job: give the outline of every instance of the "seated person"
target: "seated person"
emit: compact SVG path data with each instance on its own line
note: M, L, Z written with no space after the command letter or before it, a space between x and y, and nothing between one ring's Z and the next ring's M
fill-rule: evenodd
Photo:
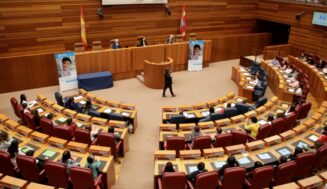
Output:
M300 84L298 79L293 77L290 79L291 81L288 85L294 88L298 88Z
M327 74L327 63L324 68L322 70L323 73L326 74Z
M289 159L292 160L296 160L297 155L303 153L303 149L300 147L296 147L293 154L289 156Z
M22 105L23 109L24 109L24 113L28 112L29 113L30 113L30 109L28 107L27 103L24 102Z
M303 87L301 83L300 86L295 90L295 94L301 96L303 92L302 89Z
M74 100L74 98L72 97L68 97L64 102L64 107L70 109L71 110L75 110L75 105L76 107Z
M279 62L275 57L272 61L272 65L278 68L281 66Z
M71 157L70 151L67 150L63 152L61 160L58 161L65 164L66 164L67 172L68 175L70 172L70 170L72 166L76 166L80 167L80 165L76 160Z
M67 122L66 126L70 129L72 137L73 135L74 137L74 132L77 127L76 123L74 122L73 122L72 118L68 118L67 121Z
M167 40L167 44L173 44L174 42L174 35L171 34L171 36L170 34Z
M196 176L201 173L206 172L207 172L207 169L205 169L205 163L201 162L200 161L197 165L197 169L199 170L193 172L189 175L187 179L193 183L194 185L196 177Z
M284 155L280 156L280 157L278 161L278 164L274 165L275 173L277 170L278 166L282 164L287 162L288 160L289 159L285 156Z
M23 105L23 103L29 104L28 103L27 98L25 94L21 94L20 97L20 104Z
M9 153L11 160L10 160L14 167L15 167L16 169L17 165L16 159L17 155L25 155L19 151L19 144L18 140L12 140L11 144L10 145L7 150L8 154Z
M120 44L118 39L117 38L115 39L114 40L112 44L112 49L117 49L121 48Z
M87 161L85 165L85 168L88 168L92 170L93 178L95 179L97 178L99 173L99 169L101 166L101 162L95 159L96 158L92 155L89 155L87 159Z
M86 102L84 106L82 108L82 113L84 114L88 114L88 112L92 109L92 105L91 100L87 99L89 100L86 100Z
M147 42L145 38L146 37L141 37L143 38L139 38L137 44L138 47L143 47L147 46Z
M217 136L218 135L220 134L224 131L221 129L222 128L218 126L216 129Z
M285 118L285 114L281 112L276 114L278 115L275 117L279 118L283 118L284 119Z
M192 141L197 137L202 135L201 130L200 132L200 128L197 124L194 128L194 129L191 136Z
M162 168L161 173L161 174L169 172L175 172L175 170L173 166L172 162L168 161L170 162L165 163L167 164Z
M85 126L85 129L89 131L90 135L91 141L94 141L99 131L98 127L94 126L93 126L90 124L89 124Z
M285 70L285 73L288 74L294 73L293 72L293 66L289 64Z
M251 117L250 120L248 118L247 123L245 126L245 130L248 132L250 132L250 135L255 138L256 138L256 137L258 133L259 127L260 129L260 124L256 122L258 121L256 117Z
M319 142L323 145L327 144L327 125L325 125L322 132L321 136L319 137L317 141Z
M114 129L114 127L109 127L108 129L108 133L110 133L114 134L115 140L118 141L121 139L120 135L114 132L115 127Z
M285 115L289 115L290 113L294 112L297 105L296 103L292 103L290 107L286 112Z
M7 132L3 131L0 131L0 151L7 151L7 150L12 142L13 139L9 136Z
M306 151L312 152L316 153L319 148L323 146L323 142L322 144L321 142L317 140L318 141L315 141L313 146L308 147L308 148L306 147L302 148Z
M226 164L218 170L218 173L221 178L225 175L224 174L225 169L233 167L238 167L239 165L239 163L238 163L233 155L230 155L227 160Z
M269 114L267 117L267 121L271 126L272 121L275 119L274 116L275 115Z
M31 111L31 113L34 117L34 121L37 126L41 125L40 124L40 117L38 112L37 109L35 109Z
M44 168L44 161L40 161L39 159L35 158L36 160L37 167L41 170L45 169ZM33 157L34 155L34 150L28 150L25 155L28 156Z
M250 179L252 178L253 174L255 169L258 168L262 167L264 165L259 161L255 161L254 163L254 167L252 169L252 171L248 172L250 173L247 173L246 177Z

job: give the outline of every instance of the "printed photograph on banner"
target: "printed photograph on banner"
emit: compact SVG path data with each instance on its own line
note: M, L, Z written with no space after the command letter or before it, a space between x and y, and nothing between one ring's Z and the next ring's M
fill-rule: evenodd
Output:
M204 42L200 40L195 40L193 41L189 41L189 56L188 67L188 71L195 71L202 70L203 64L203 56Z
M77 75L75 59L75 53L73 52L64 52L66 53L61 53L55 54L56 63L57 67L58 76L59 80L60 90L63 91L74 89L78 88L77 87Z

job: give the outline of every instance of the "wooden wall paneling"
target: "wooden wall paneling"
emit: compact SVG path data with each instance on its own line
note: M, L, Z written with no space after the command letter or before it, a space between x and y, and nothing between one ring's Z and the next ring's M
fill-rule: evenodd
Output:
M171 57L173 60L173 64L176 65L187 64L188 62L189 44L186 42L184 42L182 43L167 44L166 47L166 58L169 57Z
M270 0L263 0L258 3L257 19L260 19L277 22L285 24L291 25L291 28L289 40L289 44L298 49L302 49L302 50L323 56L327 54L327 47L326 42L327 32L327 28L325 27L314 25L313 26L312 21L313 11L327 12L327 8L326 6L306 4L307 3L287 2L281 2ZM307 12L298 20L295 17L295 15L303 11ZM297 54L299 52L297 49Z
M237 33L251 33L255 27L255 20L257 5L257 0L244 0L240 1L230 0L191 0L187 1L169 0L169 5L172 12L172 16L168 16L165 11L164 5L145 5L103 6L104 19L100 19L97 15L97 10L100 6L101 1L87 0L83 0L84 13L86 24L87 39L90 45L94 40L99 40L103 42L104 47L108 47L110 39L119 38L123 46L134 46L136 42L136 37L140 35L146 36L150 44L164 43L169 34L178 34L180 19L182 11L182 6L186 4L187 24L187 34L192 33L196 33L199 39L210 39L217 36L224 35L229 35ZM2 0L0 3L0 45L0 57L12 56L25 54L45 52L54 52L72 50L75 43L80 41L80 0L29 0L27 5L20 0Z
M143 70L144 68L144 60L147 60L151 62L157 62L159 63L165 61L165 45L152 45L154 46L140 47L133 47L132 50L132 66L134 71Z
M211 61L212 45L212 41L210 40L205 40L204 50L203 59L203 65L204 67L208 67L209 65L209 63L213 62Z
M228 36L217 37L213 39L212 40L212 56L211 60L214 61L220 61L238 58L243 55L248 54L250 50L247 47L251 46L257 49L263 49L264 47L265 46L270 44L270 40L271 34L269 33L259 33L255 34L244 34Z
M58 85L58 78L56 65L54 55L52 54L41 54L43 55L31 56L23 56L14 58L10 58L0 59L0 65L1 67L0 72L0 93L25 89L29 89L49 86Z

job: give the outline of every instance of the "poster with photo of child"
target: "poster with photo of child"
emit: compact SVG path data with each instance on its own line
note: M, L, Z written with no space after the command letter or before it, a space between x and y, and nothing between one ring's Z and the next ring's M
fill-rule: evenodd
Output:
M204 42L200 40L192 40L194 41L189 41L189 52L188 67L188 71L198 71L202 70L203 66L203 56Z
M61 53L55 54L56 63L57 67L58 76L59 80L60 90L61 92L79 88L78 87L77 76L77 74L75 60L75 53L73 52L64 52L66 53Z

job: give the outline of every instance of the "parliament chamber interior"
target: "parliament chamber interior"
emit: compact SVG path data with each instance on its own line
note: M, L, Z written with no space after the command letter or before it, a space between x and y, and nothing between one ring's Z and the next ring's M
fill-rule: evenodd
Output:
M289 189L327 189L327 0L321 0L97 0L28 0L0 0L0 188L45 189L63 188L76 189L258 189L264 188Z

